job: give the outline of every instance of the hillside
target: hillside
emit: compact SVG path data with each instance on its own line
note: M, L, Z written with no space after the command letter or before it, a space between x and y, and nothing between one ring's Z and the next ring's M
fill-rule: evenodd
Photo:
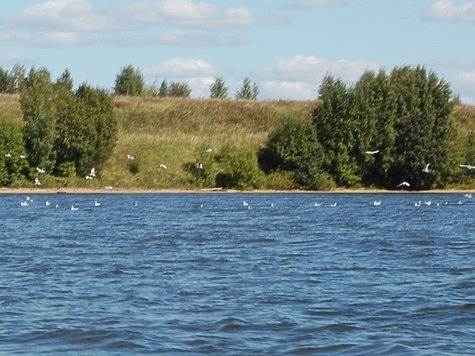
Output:
M281 119L291 116L310 121L312 111L317 103L313 101L246 101L199 99L117 97L114 102L119 125L118 141L111 158L104 166L99 168L99 179L85 181L83 178L64 178L46 177L43 181L43 187L100 188L107 186L125 189L192 189L199 188L191 182L191 176L184 168L184 164L196 162L198 156L209 147L216 152L226 146L258 148L264 144L269 133ZM475 106L460 106L453 112L461 132L475 130ZM22 121L18 96L2 95L0 99L0 116ZM127 158L129 154L135 157L133 161ZM267 184L264 188L276 188ZM168 169L160 168L161 163Z

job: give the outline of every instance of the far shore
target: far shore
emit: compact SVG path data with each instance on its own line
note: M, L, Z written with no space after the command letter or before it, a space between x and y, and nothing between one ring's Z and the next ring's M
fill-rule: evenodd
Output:
M181 189L130 189L107 187L101 189L79 188L14 188L2 187L0 190L0 195L4 194L23 194L27 195L40 194L98 194L205 194L209 193L226 194L460 194L471 193L475 191L470 189L455 189L433 190L412 191L406 190L363 189L339 189L327 191L291 190L236 190L215 188L197 189L193 190Z

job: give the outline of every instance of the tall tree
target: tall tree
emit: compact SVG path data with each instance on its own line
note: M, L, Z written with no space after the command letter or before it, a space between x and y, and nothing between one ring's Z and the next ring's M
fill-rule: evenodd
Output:
M210 86L210 98L215 99L226 99L228 96L228 89L223 78L219 77L215 79L215 80Z
M340 80L335 79L328 74L324 79L320 87L319 94L319 103L313 114L313 121L316 128L317 138L324 149L326 158L324 162L324 167L326 171L330 173L338 185L351 186L359 181L358 170L359 172L355 154L358 148L357 141L358 127L355 116L354 93Z
M174 97L183 97L187 98L190 97L192 90L190 86L186 83L182 82L171 82L169 88L168 95Z
M410 181L414 189L429 189L435 187L442 187L447 179L450 171L449 152L449 144L453 129L451 114L453 107L452 94L448 83L438 78L435 73L429 72L424 68L419 66L413 69L408 66L393 69L391 76L391 82L396 93L397 117L395 124L397 135L395 141L395 156L391 174L394 183L401 179ZM423 170L429 163L430 171Z
M131 64L121 69L123 70L116 76L114 91L116 95L139 96L143 94L145 86L144 80L143 76L138 68L134 68Z
M25 123L24 127L25 145L28 152L28 157L29 161L32 166L39 166L49 171L53 169L56 159L56 154L54 150L54 143L56 139L56 111L54 90L49 71L44 68L37 69L32 68L24 82L23 88L22 88L20 101Z
M257 84L254 82L252 82L250 78L246 77L243 81L240 89L236 94L236 98L239 99L252 100L256 100L259 93L259 89Z

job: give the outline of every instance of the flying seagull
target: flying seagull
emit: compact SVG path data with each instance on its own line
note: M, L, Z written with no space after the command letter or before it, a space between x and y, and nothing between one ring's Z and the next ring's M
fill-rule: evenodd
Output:
M402 182L396 186L397 188L400 187L410 187L410 184L408 182L404 181Z
M372 155L374 155L380 152L380 150L375 150L373 151L365 151L365 154Z
M429 172L429 169L430 163L426 164L426 165L422 170L422 172L427 173Z

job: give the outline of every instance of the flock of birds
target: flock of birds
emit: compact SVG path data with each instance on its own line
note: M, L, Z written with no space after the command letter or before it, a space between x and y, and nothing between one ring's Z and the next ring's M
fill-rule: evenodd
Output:
M425 206L433 206L440 207L438 206L457 205L463 205L467 203L472 197L472 193L466 193L463 195L463 199L460 199L454 202L443 201L443 202L438 201L434 201L431 199L423 201L418 200L412 204L416 207ZM340 205L340 203L336 201L328 202L321 202L315 201L313 204L314 207L336 207ZM20 202L20 206L24 207L28 207L33 204L34 200L28 196ZM242 200L242 206L247 209L253 209L254 205L248 200ZM56 208L60 207L59 203L53 203L49 200L45 200L43 204L47 207L52 206ZM88 207L100 208L103 203L98 200L94 200L94 203L87 206ZM373 200L372 203L367 203L377 207L383 205L382 199L377 200ZM72 204L69 209L73 212L79 211L79 205ZM132 202L132 207L137 207L139 204L135 201ZM202 203L197 206L201 209L206 206ZM270 203L269 207L273 208L275 203ZM258 206L262 206L262 204L258 204Z
M93 167L90 171L90 173L85 176L85 180L91 180L96 177L97 173L96 169ZM396 184L396 188L408 188L412 185L407 181L403 181L397 185ZM371 150L365 151L365 154L373 156L381 152L379 149L377 150ZM459 167L470 170L475 169L475 166L467 164L460 164ZM46 170L37 166L36 169L38 175L45 174ZM430 163L427 163L422 169L422 172L427 173L431 172L429 171ZM41 186L41 181L38 176L34 178L34 182L35 186ZM163 163L162 162L158 167L165 170L169 169L167 165ZM127 154L127 160L135 160L135 156L132 154ZM12 153L6 153L4 158L12 158ZM208 153L212 152L212 148L208 148L203 152ZM197 168L199 169L203 169L202 163L198 163ZM21 160L27 157L24 155L20 155Z

